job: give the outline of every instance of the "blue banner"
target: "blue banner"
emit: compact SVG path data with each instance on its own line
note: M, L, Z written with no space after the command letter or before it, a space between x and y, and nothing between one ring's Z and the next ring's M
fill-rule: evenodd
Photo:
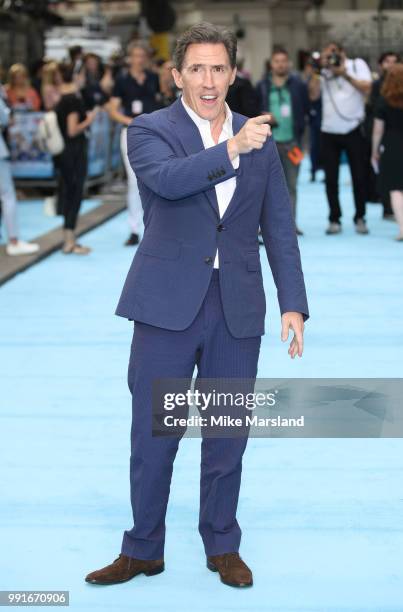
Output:
M54 173L53 163L51 155L40 150L38 145L37 136L38 125L44 113L38 112L14 112L12 123L8 129L8 144L10 151L13 177L18 178L30 178L47 179L53 177Z
M8 144L10 151L13 178L20 179L52 179L54 175L54 168L52 156L48 153L41 151L38 145L37 133L39 122L45 114L41 112L15 112L13 116L13 121L8 130ZM108 171L118 169L121 162L120 149L120 126L112 124L106 111L100 111L96 117L90 128L88 148L88 178L104 176Z

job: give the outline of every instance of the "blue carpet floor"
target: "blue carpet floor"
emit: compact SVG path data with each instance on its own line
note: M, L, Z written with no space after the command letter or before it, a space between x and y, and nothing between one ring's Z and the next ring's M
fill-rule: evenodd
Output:
M37 200L26 200L18 201L17 211L19 238L24 240L31 241L38 236L61 226L62 222L62 217L58 216L46 216L43 211L44 201L37 198ZM93 209L100 204L100 200L94 199L83 201L81 207L81 213L86 213ZM1 231L0 243L5 243L6 239L5 232Z
M1 415L0 440L1 489L0 524L0 589L70 590L70 607L76 611L153 611L380 612L403 611L403 441L396 439L250 440L245 457L239 513L243 534L241 553L254 569L255 587L241 591L221 585L216 575L206 570L202 546L197 530L199 457L199 439L183 440L176 461L167 521L166 572L152 579L142 576L118 587L93 587L82 580L86 573L111 562L119 553L122 531L131 526L128 473L131 405L125 378L133 325L113 314L134 251L121 246L129 231L124 213L82 238L95 251L87 258L67 257L58 252L0 288L0 381ZM280 342L280 319L266 257L262 254L268 301L267 332L263 339L259 371L260 377L402 377L403 245L392 242L397 227L381 220L380 206L368 207L369 236L358 236L353 232L351 190L346 170L342 174L343 235L331 237L324 236L327 214L323 183L309 184L305 166L300 179L299 224L306 234L300 241L311 312L306 328L306 351L302 360L289 360L286 346Z

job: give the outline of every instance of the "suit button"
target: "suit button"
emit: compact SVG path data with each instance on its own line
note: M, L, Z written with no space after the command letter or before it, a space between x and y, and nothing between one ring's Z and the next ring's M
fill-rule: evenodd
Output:
M220 223L217 227L217 231L219 231L220 232L225 230L226 228L221 224Z
M212 263L213 259L212 257L208 256L207 255L204 260L206 264L208 264Z

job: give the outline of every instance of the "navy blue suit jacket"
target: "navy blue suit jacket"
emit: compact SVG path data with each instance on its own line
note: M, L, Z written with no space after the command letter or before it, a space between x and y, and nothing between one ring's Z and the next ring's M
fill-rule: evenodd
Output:
M128 128L128 157L136 175L144 212L145 231L128 273L116 311L119 316L172 330L184 330L191 324L201 306L209 285L216 248L219 252L221 296L226 323L232 335L239 338L263 335L266 307L258 243L258 229L260 225L269 262L277 289L281 313L292 311L302 312L305 321L309 315L299 251L289 197L281 164L273 139L269 137L262 149L241 155L239 168L235 170L228 155L226 142L205 149L198 129L178 99L170 107L137 117ZM214 185L235 176L236 189L225 213L220 220ZM248 118L233 112L233 133L237 133Z

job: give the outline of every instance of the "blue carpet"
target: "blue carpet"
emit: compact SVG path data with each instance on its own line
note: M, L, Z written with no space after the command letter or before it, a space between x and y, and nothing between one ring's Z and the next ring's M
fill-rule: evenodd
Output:
M402 571L403 529L403 440L309 440L250 440L245 457L239 513L243 534L241 553L254 569L255 587L240 592L224 586L205 567L202 545L197 531L199 456L199 439L183 440L176 462L167 521L166 572L155 578L142 576L120 586L105 588L85 584L84 574L109 563L119 554L122 531L131 526L128 474L129 464L130 397L125 381L132 325L113 314L134 251L121 246L128 233L126 214L122 214L82 238L95 251L87 258L67 257L58 252L0 288L1 503L0 508L0 589L69 589L72 610L202 611L333 612L390 612L403 610ZM262 253L268 301L267 332L263 339L259 373L260 377L397 377L402 375L403 246L392 241L396 226L381 220L380 206L368 207L369 236L358 236L353 232L351 190L345 169L342 176L343 235L325 237L327 211L323 183L309 184L305 166L300 179L299 224L306 233L300 242L312 316L306 327L306 350L303 359L292 361L280 339L280 319L266 258Z
M17 206L17 213L19 237L23 240L30 241L45 233L62 226L63 220L61 216L50 217L45 215L43 211L44 201L37 198L37 200L19 200ZM83 201L81 207L81 213L86 213L100 205L100 200L94 199ZM6 238L4 228L2 228L0 239L0 243L6 243Z

